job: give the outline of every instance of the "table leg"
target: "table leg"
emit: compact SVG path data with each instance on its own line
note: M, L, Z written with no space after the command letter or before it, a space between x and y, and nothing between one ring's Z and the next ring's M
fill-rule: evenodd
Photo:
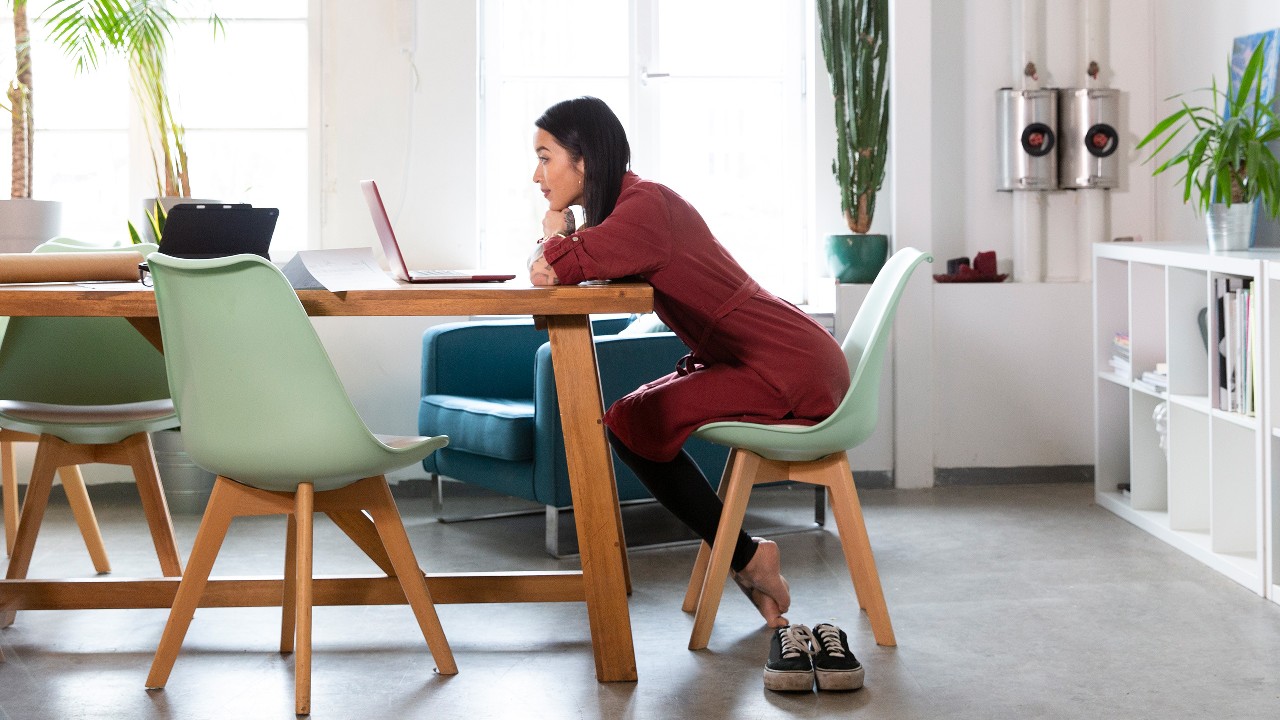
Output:
M622 536L612 461L602 422L604 411L590 322L588 316L546 316L562 424L581 560L584 587L594 651L598 681L636 681L637 675L629 615Z

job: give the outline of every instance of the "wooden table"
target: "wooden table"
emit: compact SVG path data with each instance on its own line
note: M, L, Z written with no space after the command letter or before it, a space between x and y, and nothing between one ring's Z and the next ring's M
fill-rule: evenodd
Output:
M401 285L394 289L333 293L322 290L302 290L297 293L310 316L423 316L532 315L549 333L581 559L582 571L448 574L426 574L430 590L436 603L521 602L586 602L598 681L635 681L637 676L627 600L629 580L612 461L602 425L603 406L589 313L643 313L652 309L653 289L643 282L545 288L509 283L474 285ZM180 578L0 579L0 610L131 608L169 608ZM0 285L0 316L113 316L126 318L159 347L159 326L153 292L138 285L91 289L69 284ZM316 577L314 592L315 605L405 604L396 579L373 575L349 577ZM200 605L206 607L279 606L284 582L275 578L212 577Z

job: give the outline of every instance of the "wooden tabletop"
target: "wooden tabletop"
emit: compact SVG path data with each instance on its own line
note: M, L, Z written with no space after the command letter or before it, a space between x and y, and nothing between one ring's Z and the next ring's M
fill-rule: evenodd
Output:
M571 315L649 312L653 305L653 289L644 282L611 283L602 285L538 287L508 282L468 284L401 284L394 289L335 292L324 290L299 290L298 296L311 316ZM157 313L152 289L133 283L86 285L66 283L0 285L0 316L98 316L155 317Z

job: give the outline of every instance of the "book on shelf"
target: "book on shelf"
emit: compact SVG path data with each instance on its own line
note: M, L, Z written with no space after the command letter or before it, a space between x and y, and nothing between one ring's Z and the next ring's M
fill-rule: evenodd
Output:
M1144 371L1141 377L1141 380L1154 386L1161 389L1168 389L1168 381L1167 364L1163 363L1158 363L1155 370Z
M1113 372L1126 378L1130 377L1131 367L1128 359L1112 356L1109 363Z
M1222 410L1250 415L1255 414L1256 372L1257 319L1254 294L1248 278L1222 276L1215 278L1215 325L1213 335L1216 339L1216 360L1213 364L1215 384L1217 390L1217 407Z
M1131 377L1130 352L1129 336L1127 331L1119 331L1114 333L1112 343L1112 353L1109 363L1114 373L1127 379Z
M1155 369L1144 371L1141 376L1133 380L1133 385L1138 388L1152 393L1161 394L1168 392L1168 378L1167 363L1161 362L1156 364Z

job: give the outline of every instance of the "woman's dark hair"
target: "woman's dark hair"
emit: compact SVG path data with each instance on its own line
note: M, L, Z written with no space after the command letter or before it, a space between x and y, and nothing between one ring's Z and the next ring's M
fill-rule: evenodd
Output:
M552 135L570 154L572 160L584 159L584 194L585 226L599 225L613 210L621 190L622 179L629 166L630 151L624 128L610 108L599 98L585 96L559 102L548 109L535 122L536 126Z

